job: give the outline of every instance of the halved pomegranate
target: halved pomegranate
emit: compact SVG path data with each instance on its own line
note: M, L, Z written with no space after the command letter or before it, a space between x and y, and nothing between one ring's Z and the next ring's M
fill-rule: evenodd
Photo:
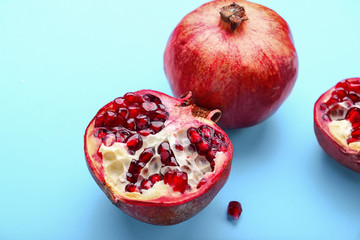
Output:
M321 147L331 156L341 164L355 171L360 173L360 78L349 78L341 81L329 90L324 93L316 102L314 108L314 128L316 136Z
M191 217L208 205L225 183L228 177L231 165L233 148L228 136L215 123L219 118L221 114L219 110L210 111L200 108L193 104L190 93L183 98L177 99L156 91L148 90L142 90L132 93L128 93L107 104L97 113L88 126L85 133L85 155L89 169L96 182L114 204L127 214L137 219L148 223L160 225L167 225L179 223Z

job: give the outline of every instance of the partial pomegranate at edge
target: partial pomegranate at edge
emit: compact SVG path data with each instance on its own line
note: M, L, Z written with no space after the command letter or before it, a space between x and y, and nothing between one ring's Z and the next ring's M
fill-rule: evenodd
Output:
M116 206L129 215L141 221L153 224L162 225L176 224L190 218L208 205L225 183L230 173L233 149L227 134L214 123L220 116L220 110L211 111L200 108L193 104L190 93L183 98L177 99L156 91L148 90L142 90L132 93L128 93L103 106L87 126L84 138L85 142L85 155L90 172L99 186Z
M217 0L206 3L184 17L170 35L164 54L164 69L172 90L177 97L185 92L192 91L195 102L201 107L212 109L220 109L223 115L219 122L220 127L231 128L248 127L260 123L274 113L285 100L290 93L296 81L298 69L298 60L289 26L284 19L272 10L261 5L243 0Z
M360 78L349 78L341 81L322 95L320 97L316 102L314 106L314 130L318 141L320 145L327 153L341 164L348 168L360 173Z

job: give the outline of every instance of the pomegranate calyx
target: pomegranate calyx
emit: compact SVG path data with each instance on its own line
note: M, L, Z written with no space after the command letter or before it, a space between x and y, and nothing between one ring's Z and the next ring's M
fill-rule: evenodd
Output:
M239 5L234 2L234 3L231 4L227 6L223 6L220 10L220 12L221 20L226 23L230 23L231 30L233 33L235 29L244 21L248 20L248 18L246 14L245 15L245 11L244 7Z
M192 97L192 92L190 91L181 95L179 98L182 101L180 105L177 106L182 107L192 107L192 115L195 117L200 117L208 119L214 122L215 124L221 118L222 114L220 110L216 109L212 110L205 108L204 108L197 106Z
M194 106L192 109L192 115L195 117L200 117L208 119L214 122L215 124L221 117L221 111L217 109L213 110L211 110L204 108L199 107L195 105Z

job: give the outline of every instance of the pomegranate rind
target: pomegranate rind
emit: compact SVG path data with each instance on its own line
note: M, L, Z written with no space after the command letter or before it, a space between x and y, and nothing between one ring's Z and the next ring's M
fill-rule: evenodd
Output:
M172 197L164 196L153 199L145 200L140 200L134 199L118 194L106 181L105 173L101 158L96 153L101 143L101 139L97 144L90 144L88 139L93 138L96 117L110 108L112 103L108 103L98 111L87 127L84 137L84 144L86 161L89 171L96 182L113 204L130 216L141 221L157 225L171 225L179 223L190 218L207 206L225 184L230 173L233 150L232 145L228 137L215 123L210 120L212 115L210 114L208 118L204 118L204 112L200 110L202 116L197 116L195 119L210 126L216 131L221 132L225 137L228 148L226 161L212 173L207 175L207 182L201 188L194 192L187 193L178 197ZM156 91L150 90L142 90L135 93L144 94L152 94L159 97L166 102L168 100L177 102L174 107L188 107L188 114L192 114L199 111L194 111L195 105L191 104L188 106L184 106L189 104L191 95L189 95L182 99L177 99ZM167 108L172 106L166 106Z
M320 105L325 102L331 97L331 93L334 91L335 87L332 87L327 91L319 97L314 106L314 130L317 140L324 151L339 163L344 166L356 172L360 173L360 152L350 148L338 142L334 138L330 133L329 127L327 122L322 119L323 114L320 110ZM360 78L352 78L350 79L345 79L348 81L359 81Z

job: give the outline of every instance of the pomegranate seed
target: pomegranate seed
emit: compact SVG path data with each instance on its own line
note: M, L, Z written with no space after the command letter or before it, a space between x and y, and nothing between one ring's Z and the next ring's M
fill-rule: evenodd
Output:
M178 191L182 193L184 193L187 188L188 184L188 180L187 173L176 170L171 170L167 172L166 172L164 176L164 183L170 185L173 189L174 191Z
M232 216L234 219L238 220L242 212L242 209L241 204L237 201L233 201L229 202L229 203L227 211L228 215Z
M141 104L143 110L148 112L157 110L158 109L158 105L157 107L156 103L152 102L144 102L143 104L142 102L142 106Z
M353 131L354 131L360 128L360 121L358 122L356 122L352 124Z
M101 113L95 120L95 127L100 127L104 125L104 117Z
M155 112L151 113L150 118L151 116L151 120L156 121L161 121L165 122L166 121L168 117L168 113L166 111L162 110L156 110Z
M215 132L215 137L219 139L223 142L225 142L225 137L219 132Z
M163 179L161 175L159 174L154 174L150 176L149 179L154 185L155 183L162 180Z
M125 188L125 191L130 192L139 192L138 187L133 184L127 184Z
M187 130L187 135L191 143L198 143L202 140L201 136L198 132L196 128L195 128L192 127Z
M352 142L357 142L360 140L356 138L348 138L347 140L347 144L354 143Z
M136 129L141 130L142 130L148 127L150 122L150 121L149 117L148 117L144 115L138 115L135 120L136 122Z
M206 182L207 184L207 180L204 178L202 178L199 182L197 186L197 190L198 189L204 185Z
M342 89L338 88L339 89L335 89L332 93L332 96L340 100L343 100L344 97L346 97L347 93L348 92Z
M227 151L227 147L228 147L227 143L223 142L222 142L219 149L221 152L226 152Z
M116 132L116 141L118 142L125 143L127 140L131 135L130 131L126 130L127 129L123 129Z
M320 104L320 111L323 112L327 112L325 111L329 108L328 107L325 103L321 103L323 104Z
M128 109L124 108L119 108L117 111L118 118L125 120L127 120L129 115L129 113Z
M178 166L178 164L168 142L164 142L160 144L158 148L158 153L160 156L162 163L166 165L167 166Z
M326 103L327 106L329 107L333 105L338 103L339 101L339 100L334 98L330 98Z
M206 158L209 162L214 160L217 152L215 149L211 149L211 150L207 152L206 157Z
M213 148L218 149L219 149L221 142L221 140L217 138L213 138L211 141L211 144Z
M360 129L358 129L354 131L353 130L351 134L352 138L354 138L359 139L360 137Z
M144 100L142 96L136 93L129 92L124 95L125 102L128 106L133 105L137 105L143 102L144 102Z
M129 118L133 118L137 117L140 113L141 112L139 107L134 106L130 106L128 109L129 113Z
M157 103L155 104L160 104L161 102L161 100L157 97L151 94L147 94L143 96L146 97L152 102Z
M106 135L102 140L104 144L104 145L108 147L113 145L116 139L115 135L114 133L110 133Z
M343 98L343 102L345 102L348 107L353 105L355 103L347 96Z
M142 147L143 143L142 139L140 135L136 133L137 134L132 135L128 140L127 143L127 147L131 150L136 151L140 149Z
M154 134L154 131L151 129L142 129L144 130L140 130L138 133L143 136L147 136L151 134Z
M115 108L126 108L127 106L125 102L125 99L121 97L117 98L113 101L115 106Z
M359 94L355 93L357 92L351 91L350 91L348 95L348 97L353 101L351 102L355 102L354 103L359 101L359 96L360 98Z
M180 151L183 151L184 150L183 146L182 146L179 144L175 144L175 148Z
M164 128L164 123L160 121L152 121L150 124L150 128L156 133L160 131Z
M144 162L142 163L146 163L149 162L154 155L155 153L155 149L152 147L148 147L150 148L147 148L141 153L139 157L139 161Z
M104 125L110 127L114 127L118 125L119 123L117 116L118 115L114 112L112 111L108 111L106 112L105 112L103 116L104 118Z
M330 122L331 121L330 117L326 114L322 116L322 119L326 122Z
M199 129L203 137L208 138L212 138L214 135L214 129L206 125L203 125L199 127Z
M354 108L350 108L347 114L346 119L352 123L352 124L360 121L360 109L356 107L352 107Z
M348 81L344 80L343 80L338 83L337 84L335 87L336 88L341 88L345 90L349 90L349 85Z
M142 167L142 166L139 165L137 160L133 159L131 162L126 175L128 181L132 183L136 183L139 175L141 171Z
M140 187L142 189L146 189L144 190L150 189L153 185L153 183L149 180L145 179L141 182Z
M134 131L136 128L136 124L134 119L133 118L129 118L131 119L128 119L126 123L126 127L130 130Z
M360 83L358 81L354 82L356 81L350 83L350 88L356 92L360 92Z
M211 147L210 143L206 140L201 140L198 144L197 142L197 146L196 144L197 148L198 154L204 156L211 148Z
M96 137L100 139L101 139L107 135L107 134L111 132L109 131L104 129L100 129L93 135Z

